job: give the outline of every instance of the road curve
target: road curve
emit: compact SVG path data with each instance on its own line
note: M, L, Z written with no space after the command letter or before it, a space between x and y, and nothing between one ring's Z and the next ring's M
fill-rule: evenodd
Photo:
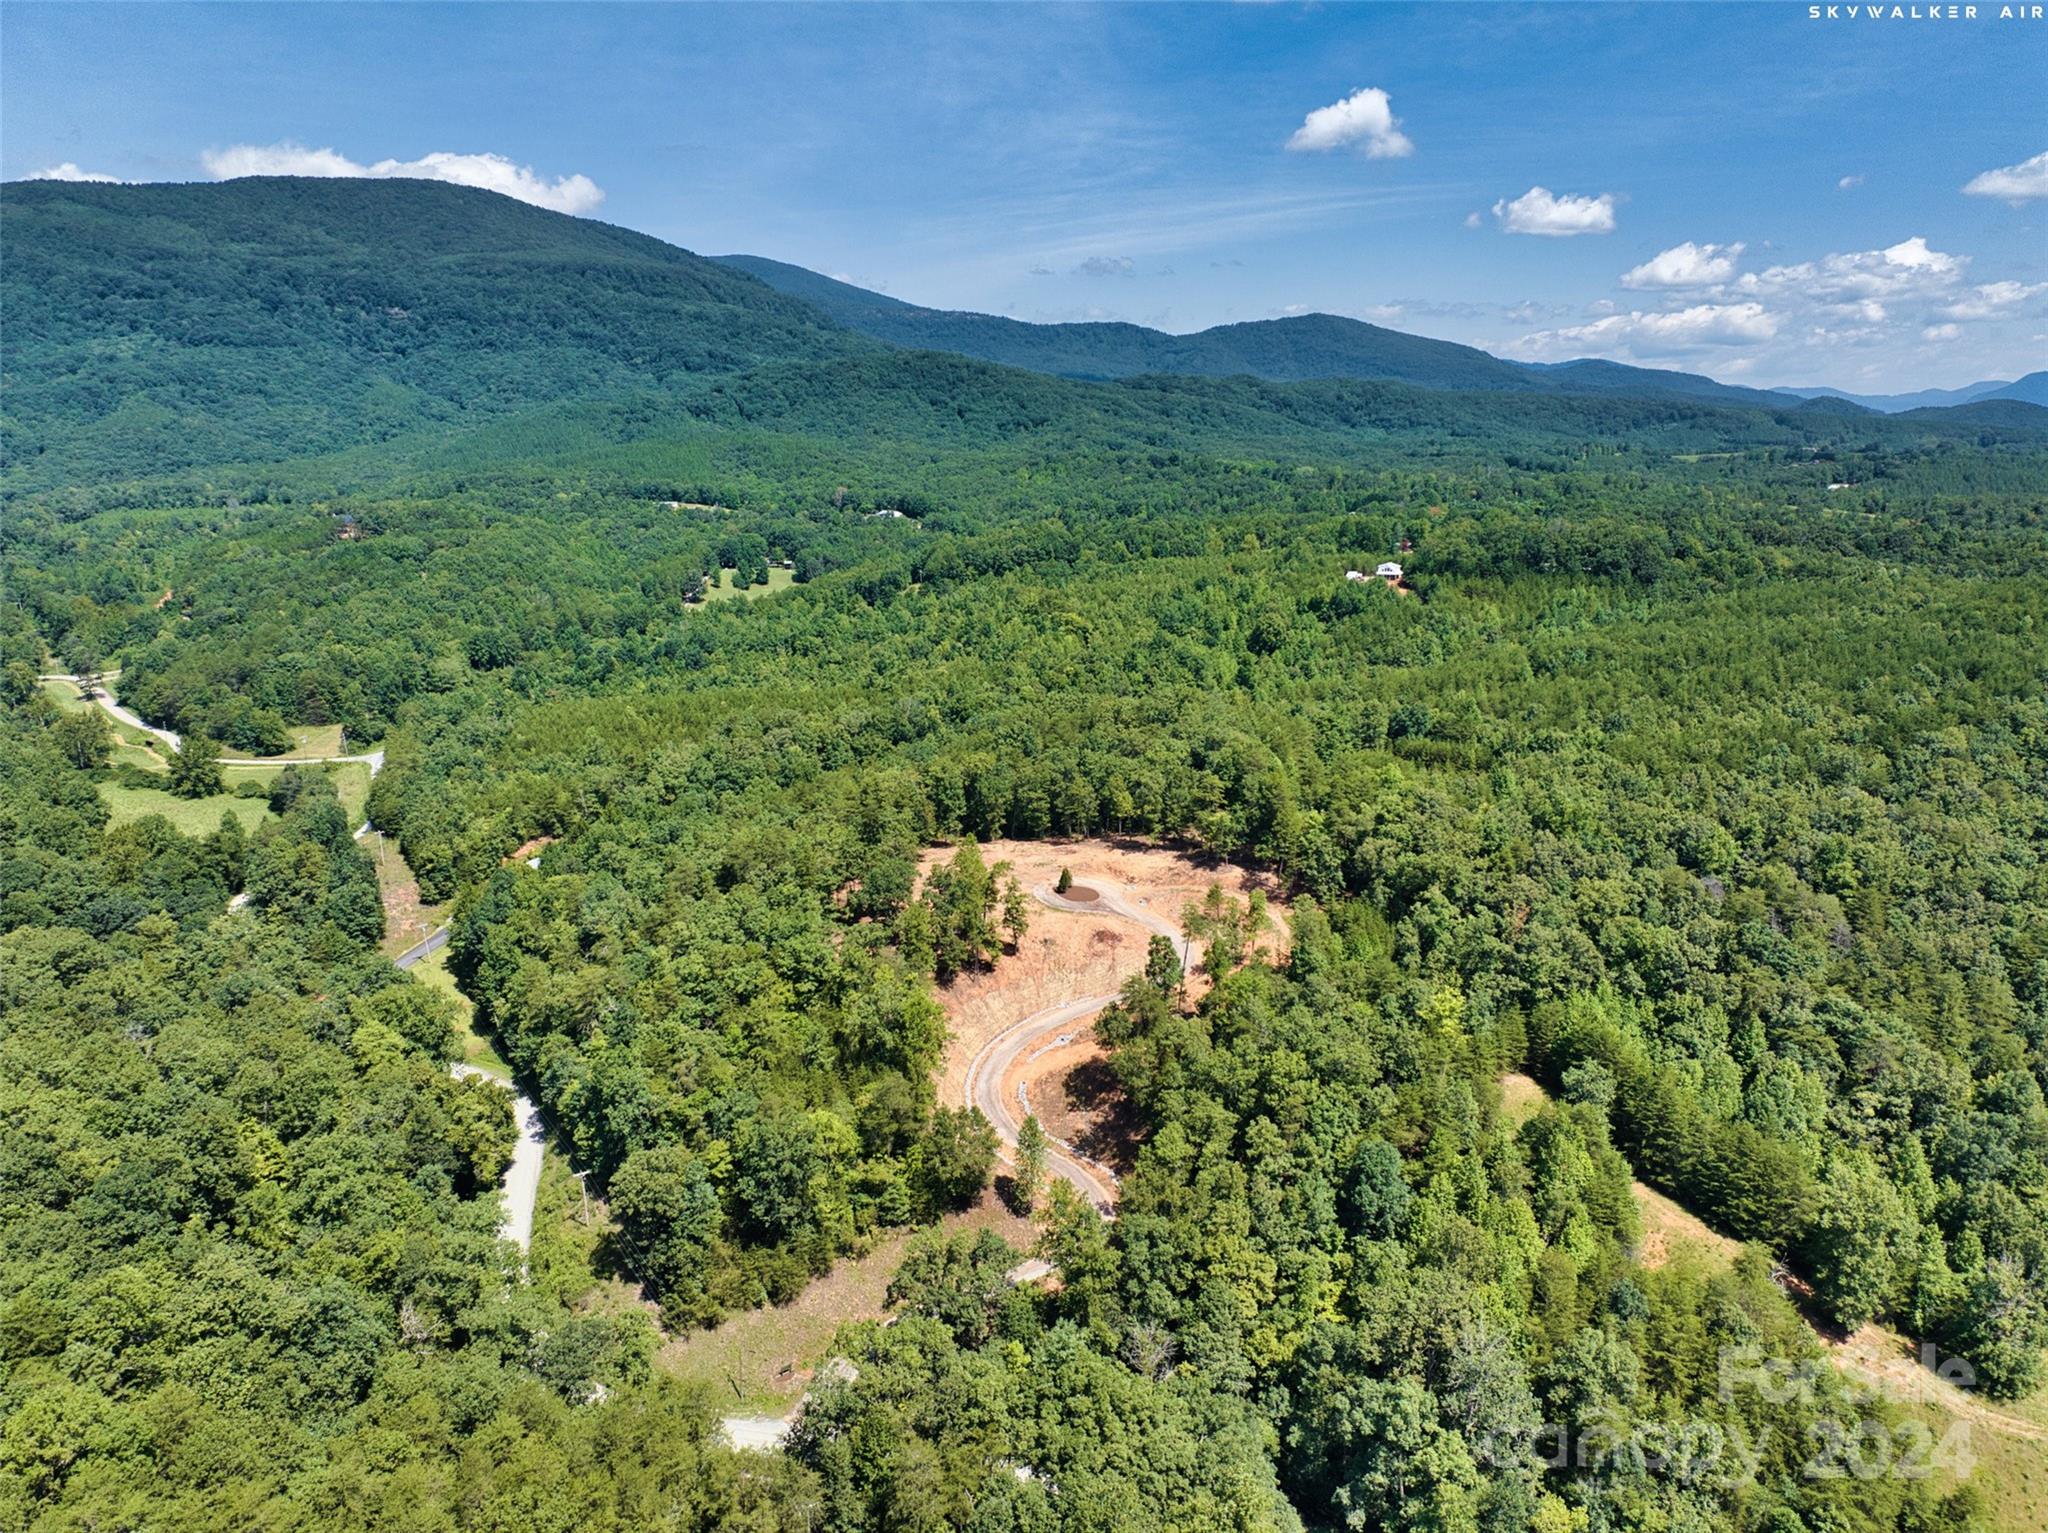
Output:
M106 682L104 673L99 687L90 691L76 675L65 673L40 673L38 680L59 680L67 682L76 687L84 698L96 703L113 718L122 723L153 736L176 750L181 748L181 737L177 732L150 725L116 700Z
M483 1079L511 1093L518 1138L501 1189L500 1238L514 1242L524 1254L530 1247L534 1213L546 1144L545 1128L536 1105L506 1079L467 1063L453 1063L449 1070L458 1078ZM394 960L395 966L404 969L445 945L449 931L444 926Z
M1078 997L1033 1013L1007 1026L980 1048L968 1065L964 1104L979 1108L995 1129L1007 1155L1013 1155L1022 1118L1029 1111L1020 1082L1014 1102L1005 1098L1002 1083L1020 1058L1040 1044L1094 1016L1119 998L1115 991ZM1174 923L1108 880L1093 879L1088 885L1097 895L1092 901L1075 901L1046 886L1030 890L1041 903L1061 912L1117 916L1174 941L1185 966L1193 960L1194 946ZM1047 1168L1080 1190L1105 1217L1113 1217L1119 1186L1114 1172L1071 1145L1047 1135Z
M533 1218L545 1148L545 1133L537 1107L510 1083L468 1064L450 1066L455 1076L486 1079L512 1093L518 1139L502 1185L500 1237L515 1243L524 1254L530 1247ZM71 673L44 673L38 679L67 681L118 721L147 733L177 750L181 746L178 732L152 726L118 702L105 683L90 691ZM386 762L382 749L368 753L306 758L221 758L222 766L366 763L374 779ZM445 945L449 932L443 926L394 960L395 966L405 970ZM230 901L230 908L237 908L248 901L245 893ZM359 839L372 828L367 820L354 834Z
M153 736L175 750L182 749L180 733L151 725L118 701L103 676L99 687L89 691L76 675L65 673L39 673L38 680L58 680L68 682L79 690L82 696L97 704L117 721ZM368 764L373 778L384 766L385 752L379 750L365 753L314 757L220 758L221 766L253 766L361 763Z
M1034 1044L1097 1014L1118 998L1117 991L1080 997L1036 1012L1006 1027L978 1051L967 1067L966 1103L980 1109L995 1129L1007 1152L1014 1152L1021 1123L1020 1104L1005 1099L1001 1084L1019 1057ZM1066 1144L1047 1135L1046 1168L1079 1189L1105 1217L1113 1214L1117 1193L1115 1173Z

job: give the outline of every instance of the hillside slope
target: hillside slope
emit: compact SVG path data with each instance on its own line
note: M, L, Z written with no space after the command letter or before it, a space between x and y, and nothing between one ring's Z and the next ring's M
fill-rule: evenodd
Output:
M9 184L0 193L4 296L5 453L14 483L133 477L212 463L271 459L340 448L428 428L459 428L548 402L667 390L772 360L822 361L872 349L813 310L727 268L651 238L467 188L425 182L257 178L216 185Z
M848 327L813 305L815 282L795 294L649 237L462 187L414 181L254 179L202 186L20 183L0 191L4 490L11 494L90 484L183 482L185 491L321 493L439 468L457 471L599 453L626 442L766 432L803 438L813 458L863 451L1174 451L1443 461L1502 452L1562 463L1598 444L1654 454L1938 439L1968 432L2037 438L2046 416L2015 403L1994 423L1924 413L1907 423L1689 380L1651 393L1632 387L1638 371L1600 363L1533 371L1463 348L1321 316L1172 337L1131 327L1090 327L1147 365L1107 383L1058 376L1049 353L1034 367L1005 366L964 349L909 351ZM1022 327L1034 345L1067 345L1062 327ZM1255 376L1290 370L1319 374L1297 382ZM869 294L883 318L903 307ZM1353 377L1369 361L1385 375Z
M1987 403L1997 401L2018 401L2048 408L2048 371L2036 371L2025 375L2016 381L1976 398L1972 403Z

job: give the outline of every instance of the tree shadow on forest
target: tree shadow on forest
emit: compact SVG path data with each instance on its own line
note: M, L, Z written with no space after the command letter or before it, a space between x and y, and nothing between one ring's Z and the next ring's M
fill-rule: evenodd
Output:
M1074 1147L1090 1158L1112 1167L1121 1177L1132 1169L1142 1132L1140 1118L1106 1056L1085 1060L1066 1073L1063 1082L1064 1104L1070 1112L1088 1117L1088 1126L1075 1137Z

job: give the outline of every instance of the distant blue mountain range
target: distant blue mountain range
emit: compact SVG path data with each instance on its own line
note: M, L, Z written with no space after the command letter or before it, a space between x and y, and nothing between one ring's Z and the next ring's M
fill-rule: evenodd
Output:
M1979 382L1957 389L1929 389L1910 393L1887 395L1854 394L1826 387L1784 387L1773 391L1804 399L1827 398L1845 401L1883 413L1899 413L1916 409L1946 407L1997 400L2014 400L2048 406L2048 371L2035 371L2015 381L1992 380Z

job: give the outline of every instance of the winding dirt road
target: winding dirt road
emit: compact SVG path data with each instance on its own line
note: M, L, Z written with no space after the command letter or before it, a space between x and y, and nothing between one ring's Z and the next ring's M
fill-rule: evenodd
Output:
M1021 1018L982 1047L968 1066L966 1104L977 1107L995 1128L1006 1153L1013 1157L1024 1112L1023 1084L1017 1085L1017 1103L1006 1100L1001 1084L1027 1048L1096 1014L1117 999L1116 991L1080 997ZM1118 1183L1113 1171L1047 1135L1046 1169L1077 1187L1105 1217L1113 1217Z
M1006 1026L978 1050L968 1064L962 1105L976 1106L995 1128L1007 1159L1014 1159L1018 1131L1030 1111L1024 1081L1015 1084L1013 1097L1003 1086L1018 1063L1047 1050L1119 998L1117 991L1083 994L1033 1012ZM1071 899L1046 886L1030 890L1036 900L1056 911L1124 918L1175 943L1185 966L1193 960L1197 948L1174 923L1116 884L1097 878L1088 885L1093 899ZM1119 1183L1114 1171L1066 1142L1047 1136L1046 1168L1078 1189L1105 1218L1114 1218Z

